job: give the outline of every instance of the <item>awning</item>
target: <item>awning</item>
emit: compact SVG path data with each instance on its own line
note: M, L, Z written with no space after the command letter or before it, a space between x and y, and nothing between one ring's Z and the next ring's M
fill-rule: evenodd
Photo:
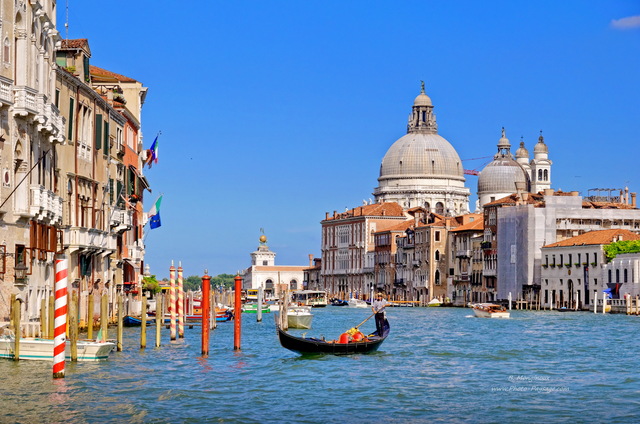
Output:
M135 166L131 165L129 165L130 170L133 172L140 181L143 187L143 189L147 189L150 193L151 192L153 191L150 189L150 185L148 181L145 176L143 176L140 172Z

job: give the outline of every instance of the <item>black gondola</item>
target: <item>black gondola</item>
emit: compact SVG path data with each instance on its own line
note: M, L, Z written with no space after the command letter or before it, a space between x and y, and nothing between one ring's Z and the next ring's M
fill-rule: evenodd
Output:
M335 298L332 298L330 301L332 306L348 306L348 301Z
M294 336L283 330L277 325L278 334L281 345L285 348L302 354L321 353L338 355L342 355L358 353L366 353L376 351L389 334L390 328L388 321L385 318L382 331L378 330L367 336L364 341L352 341L348 343L339 343L336 341L327 341L323 339L298 337Z

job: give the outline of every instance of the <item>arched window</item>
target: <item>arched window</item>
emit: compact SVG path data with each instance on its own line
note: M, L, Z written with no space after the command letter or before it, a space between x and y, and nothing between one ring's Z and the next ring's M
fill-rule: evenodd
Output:
M619 283L620 281L620 270L618 269L616 269L616 283Z
M8 37L5 37L3 44L2 57L3 64L6 66L9 66L11 62L11 44Z
M548 171L546 168L544 171L544 181L548 181L549 180Z
M610 270L612 269L608 270L608 282L611 283L612 281L612 270Z
M430 206L429 202L424 202L424 208L426 211L430 211Z
M539 170L538 171L538 181L541 181L543 177L543 173L541 169Z
M440 274L439 270L436 270L435 273L435 283L436 285L440 285Z
M294 279L292 279L289 284L290 291L291 290L296 290L298 285L296 280Z
M624 269L624 283L627 283L628 281L628 270L626 269Z
M439 214L443 214L444 212L444 204L441 202L437 202L436 205L436 210L435 212Z
M439 250L436 250L435 253L435 259L437 262L440 258L440 255Z

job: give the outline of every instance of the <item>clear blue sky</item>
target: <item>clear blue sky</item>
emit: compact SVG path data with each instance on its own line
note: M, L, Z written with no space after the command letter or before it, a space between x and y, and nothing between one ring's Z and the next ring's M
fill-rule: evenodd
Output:
M167 277L171 260L182 262L186 275L233 273L250 265L250 253L256 249L262 227L279 265L306 265L310 254L320 256L321 221L327 212L360 206L377 185L380 162L391 144L406 133L406 122L422 79L434 104L441 135L451 142L463 160L494 155L502 126L515 149L522 135L531 154L541 129L553 160L552 187L566 191L625 187L640 192L640 3L636 0L567 1L332 1L214 1L182 2L145 0L104 2L69 0L69 38L88 38L93 56L90 63L136 79L149 88L142 119L146 149L161 130L159 163L145 173L153 187L144 197L147 211L160 193L165 193L161 209L162 227L148 232L146 262L157 277ZM65 1L58 1L58 27L64 38ZM466 169L481 169L488 159L463 162ZM477 176L466 179L475 203Z

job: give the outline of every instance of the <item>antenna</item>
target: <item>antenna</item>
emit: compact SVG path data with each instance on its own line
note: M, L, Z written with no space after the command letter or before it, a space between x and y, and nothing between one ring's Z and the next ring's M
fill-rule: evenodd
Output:
M68 41L69 20L69 0L66 0L66 12L65 31L65 37Z

